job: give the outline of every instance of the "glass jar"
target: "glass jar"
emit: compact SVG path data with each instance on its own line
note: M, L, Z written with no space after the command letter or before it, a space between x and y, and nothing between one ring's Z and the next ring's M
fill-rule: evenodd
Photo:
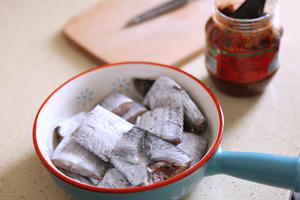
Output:
M238 19L229 17L225 14L228 12L234 12L236 0L228 1L216 0L213 14L208 21L205 28L206 32L206 48L205 57L206 67L213 81L222 92L237 96L250 96L263 92L266 86L277 71L279 66L279 49L280 41L283 31L282 27L278 21L278 4L277 0L267 0L263 16L252 19Z

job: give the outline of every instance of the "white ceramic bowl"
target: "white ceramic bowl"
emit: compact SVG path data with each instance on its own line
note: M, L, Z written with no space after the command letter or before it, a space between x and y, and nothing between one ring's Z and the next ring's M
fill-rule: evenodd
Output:
M189 193L195 186L197 182L201 180L204 175L205 167L201 167L207 162L217 149L221 139L223 127L223 116L219 105L216 99L209 89L200 81L182 70L175 68L158 64L142 62L128 62L102 66L89 70L78 75L67 81L53 92L45 101L38 112L34 123L33 134L36 151L40 159L53 176L60 187L74 199L153 199L157 198L162 199L178 199ZM185 89L203 112L207 119L209 128L206 134L210 141L209 150L202 160L192 168L166 181L146 186L135 187L122 189L101 188L80 183L69 178L57 170L57 169L50 160L50 156L56 143L56 138L54 134L54 129L59 122L81 111L88 111L103 99L107 95L114 91L122 92L135 99L138 97L133 85L132 78L146 78L154 79L160 76L169 76Z

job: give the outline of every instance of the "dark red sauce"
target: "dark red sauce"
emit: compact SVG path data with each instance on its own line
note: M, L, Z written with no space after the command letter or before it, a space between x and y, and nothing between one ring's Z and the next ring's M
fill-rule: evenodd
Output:
M266 86L277 71L279 66L278 57L278 53L281 35L282 35L282 27L278 27L274 26L273 22L266 17L261 19L248 22L245 26L241 26L237 20L233 21L233 18L225 17L233 15L234 9L232 5L228 5L219 9L219 13L209 19L206 25L206 38L207 42L206 55L206 66L213 81L220 90L232 95L239 96L251 96L263 92Z

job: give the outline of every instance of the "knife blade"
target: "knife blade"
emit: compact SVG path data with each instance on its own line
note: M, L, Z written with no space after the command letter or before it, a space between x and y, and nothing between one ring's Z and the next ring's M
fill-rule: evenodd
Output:
M131 19L125 26L125 27L129 27L143 22L148 20L166 13L176 9L185 5L192 0L172 0L158 6L151 9Z

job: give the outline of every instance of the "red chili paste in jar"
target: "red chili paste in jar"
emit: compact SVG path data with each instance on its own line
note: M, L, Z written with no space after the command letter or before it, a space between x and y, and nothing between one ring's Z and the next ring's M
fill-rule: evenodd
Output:
M239 96L249 96L260 93L263 91L279 67L278 55L281 35L283 30L281 26L277 26L274 22L274 14L266 14L261 17L253 19L237 19L229 17L234 11L233 6L229 4L221 9L218 8L214 14L208 21L206 25L206 67L214 83L223 91L229 94Z

